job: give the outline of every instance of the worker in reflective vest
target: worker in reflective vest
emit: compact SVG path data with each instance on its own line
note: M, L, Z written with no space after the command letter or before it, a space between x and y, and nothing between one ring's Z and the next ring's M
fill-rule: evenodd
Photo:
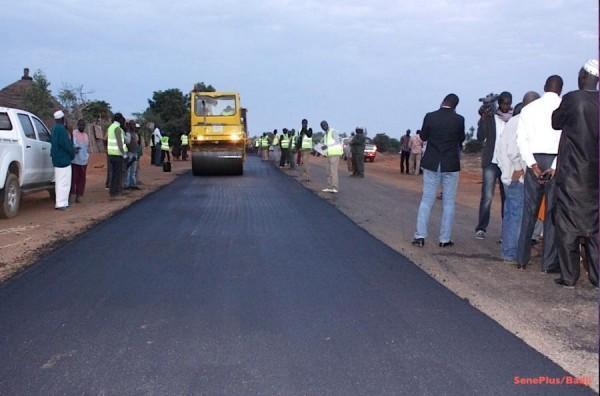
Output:
M187 161L188 156L189 140L188 135L184 133L183 133L180 138L181 150L182 159L183 161Z
M122 128L125 126L125 119L121 113L116 113L113 118L113 123L108 127L107 134L107 152L110 164L109 170L109 187L111 199L116 197L123 191L123 166L124 158L126 158L127 148L125 144L125 134Z
M288 161L289 146L289 142L290 142L287 128L284 128L281 135L279 139L279 145L281 154L280 155L280 160L279 165L280 167L284 167Z
M339 160L343 153L343 149L342 145L339 141L334 129L329 127L328 123L324 120L320 125L325 134L325 144L323 147L326 153L328 162L328 187L322 190L324 192L337 193L339 188L338 169Z
M261 138L261 142L262 160L264 161L268 160L269 145L269 141L268 137L266 133L263 133L262 137Z
M161 138L161 164L165 161L165 157L167 157L169 163L171 160L170 153L169 138L169 134L165 132L165 133Z
M293 130L290 130L288 135L289 139L289 143L288 158L290 169L294 169L296 165L296 137L295 129L291 129Z
M308 128L308 123L306 119L303 119L301 125L301 129L299 133L299 138L300 146L299 150L300 158L299 164L301 167L301 171L302 179L307 182L311 181L310 180L309 169L309 163L310 155L312 151L313 147L312 137L313 133L312 128Z

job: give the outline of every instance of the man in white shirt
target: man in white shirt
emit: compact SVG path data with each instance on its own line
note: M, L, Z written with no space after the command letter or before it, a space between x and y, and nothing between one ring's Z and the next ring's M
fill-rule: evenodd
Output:
M155 128L152 135L153 152L152 153L153 164L157 166L161 166L161 141L162 135L158 125L155 125Z
M485 239L487 228L489 224L491 207L496 183L498 182L500 191L502 208L504 204L504 191L502 182L500 180L500 170L497 163L497 147L503 131L506 124L512 116L512 95L505 91L498 96L498 109L494 111L494 108L484 104L479 110L481 117L478 123L477 139L484 144L481 158L482 176L482 187L478 223L475 229L475 238L480 239Z
M409 145L410 151L409 167L413 167L413 175L418 175L419 174L422 152L423 142L420 137L420 130L417 130L415 134L411 137Z
M506 262L517 263L517 249L522 220L524 193L524 170L526 166L525 162L522 160L517 143L517 130L520 118L520 112L522 108L540 97L536 92L531 91L525 94L523 102L516 105L513 113L513 117L509 120L504 128L502 135L497 143L497 162L501 172L501 180L504 186L505 196L505 200L503 209L502 230L502 257Z
M544 95L523 109L517 130L517 142L521 156L527 166L524 184L524 204L521 230L518 246L518 264L524 268L529 262L531 254L531 239L539 210L544 194L548 203L545 214L542 265L542 271L548 273L556 272L560 270L555 242L555 235L554 224L550 213L554 199L554 182L551 178L556 165L556 159L561 132L552 129L551 120L553 111L559 107L561 100L560 95L562 91L563 81L560 76L554 75L547 79L544 88Z

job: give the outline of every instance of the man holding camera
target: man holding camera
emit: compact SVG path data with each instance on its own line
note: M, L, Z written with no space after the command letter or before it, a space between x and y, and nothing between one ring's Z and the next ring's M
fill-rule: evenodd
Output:
M555 240L555 228L551 214L552 206L554 202L554 183L552 179L556 165L556 160L561 133L553 129L551 123L553 111L559 107L561 100L560 95L562 91L563 81L560 76L552 75L546 81L542 97L534 101L523 109L517 130L517 144L522 158L527 165L524 183L524 203L522 220L517 252L518 267L524 268L528 265L531 254L531 240L539 209L544 195L546 195L547 203L544 223L543 242L542 271L547 273L560 272Z
M505 126L512 116L512 95L506 91L497 96L492 95L482 99L483 103L479 111L481 117L478 124L477 139L484 144L482 155L482 188L479 212L479 217L478 224L475 230L475 237L478 239L484 239L486 235L486 230L489 223L491 206L496 183L499 184L502 206L503 207L505 198L503 185L501 181L501 172L498 166L498 148L500 139ZM498 103L498 110L495 105L496 99Z

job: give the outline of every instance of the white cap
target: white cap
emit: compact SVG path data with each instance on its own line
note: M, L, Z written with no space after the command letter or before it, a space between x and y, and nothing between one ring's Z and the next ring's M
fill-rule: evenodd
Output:
M597 59L590 59L584 64L583 69L588 73L596 77L599 77L599 63Z
M138 123L136 123L135 126L136 128L140 128L140 124Z
M65 115L64 115L63 111L59 110L53 114L54 119L57 120L64 118Z

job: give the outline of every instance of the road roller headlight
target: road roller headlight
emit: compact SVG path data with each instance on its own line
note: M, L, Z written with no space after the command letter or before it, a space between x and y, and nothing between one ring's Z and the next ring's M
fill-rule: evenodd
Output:
M195 140L198 141L202 141L204 140L204 136L203 135L199 135L195 137Z
M236 133L232 133L230 139L234 142L236 142L240 140L240 135Z

